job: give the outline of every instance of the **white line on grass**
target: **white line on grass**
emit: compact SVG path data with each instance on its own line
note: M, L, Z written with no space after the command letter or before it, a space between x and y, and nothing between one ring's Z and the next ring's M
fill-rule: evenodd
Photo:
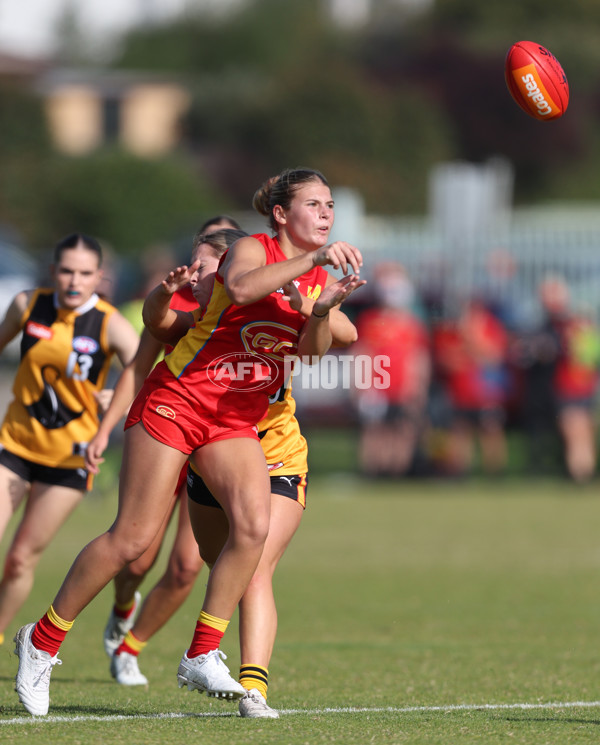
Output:
M349 707L310 709L278 709L282 715L312 715L362 713L386 713L397 714L443 712L522 710L550 710L600 707L600 701L578 701L568 702L493 704L467 704L428 706L390 707ZM238 717L237 712L198 712L196 713L167 713L132 715L107 715L103 716L93 715L30 717L17 717L10 719L0 720L0 725L12 725L50 723L113 722L143 720L160 720L217 717Z

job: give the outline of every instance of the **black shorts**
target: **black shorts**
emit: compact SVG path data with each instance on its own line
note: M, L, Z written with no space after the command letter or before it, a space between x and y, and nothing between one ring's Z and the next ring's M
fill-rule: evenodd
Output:
M593 396L574 396L570 397L562 396L557 396L557 407L559 411L564 411L562 410L571 408L581 409L591 412L594 408L596 403Z
M284 476L270 475L271 485L271 493L287 497L295 501L301 501L300 496L306 494L307 489L308 477L299 475ZM197 504L223 509L218 502L213 496L202 479L192 468L188 466L187 479L187 489L188 497Z
M484 426L487 424L493 424L504 425L506 417L505 413L501 407L497 406L489 406L491 407L473 408L463 408L457 407L454 412L454 416L456 420L470 425L476 427Z
M84 468L75 469L50 467L38 464L20 457L4 449L0 449L0 464L7 468L29 483L38 482L53 485L69 487L82 491L89 491L89 474Z

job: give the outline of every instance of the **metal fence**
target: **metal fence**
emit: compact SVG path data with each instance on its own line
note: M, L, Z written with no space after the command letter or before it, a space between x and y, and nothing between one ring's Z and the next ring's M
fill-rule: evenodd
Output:
M394 260L404 265L420 293L435 299L437 312L451 316L463 300L474 295L483 296L510 309L515 323L531 323L537 311L536 293L539 283L548 273L563 276L570 285L573 305L592 314L600 322L600 205L559 204L537 209L517 209L501 212L478 231L449 229L432 217L385 217L362 214L360 202L344 190L341 210L336 207L336 227L332 239L343 238L360 247L365 257L364 275L368 278L379 262ZM237 216L248 232L266 231L264 219L246 212Z
M481 296L512 309L515 323L529 323L537 311L537 289L542 279L549 274L561 275L569 283L574 307L588 312L600 322L600 206L572 208L557 207L543 210L514 210L501 229L460 241L437 229L431 219L387 219L367 217L364 223L364 235L368 237L368 265L373 266L384 260L397 260L405 266L419 291L427 296L435 296L439 303L439 313L451 316L458 305L467 297Z
M573 309L590 314L600 324L600 205L557 205L537 209L515 209L503 214L479 233L466 232L462 240L431 217L386 217L365 215L353 216L350 230L345 231L345 210L336 216L336 235L350 234L348 239L361 248L365 257L364 273L368 279L377 263L393 260L403 264L413 281L429 317L452 318L465 300L474 296L482 297L499 310L507 324L517 330L526 330L538 322L540 311L537 296L540 281L550 274L564 277L570 288ZM331 407L350 406L348 391L303 384L299 379L295 388L299 409L321 410L325 412ZM255 215L239 215L242 224L252 232L266 229ZM361 296L361 304L369 297L366 293Z

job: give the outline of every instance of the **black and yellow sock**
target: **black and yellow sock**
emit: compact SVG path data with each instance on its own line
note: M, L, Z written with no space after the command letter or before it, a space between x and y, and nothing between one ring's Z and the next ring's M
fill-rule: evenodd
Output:
M239 682L246 690L250 690L254 688L258 690L266 700L268 687L268 669L258 665L244 664L240 666L239 678Z

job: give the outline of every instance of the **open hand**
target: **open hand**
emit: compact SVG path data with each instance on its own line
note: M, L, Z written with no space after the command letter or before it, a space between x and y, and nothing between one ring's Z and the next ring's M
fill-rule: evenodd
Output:
M317 315L325 315L327 311L339 305L344 301L356 290L366 284L367 280L361 280L359 276L355 274L351 274L346 276L335 282L327 286L323 289L313 307L313 312Z
M347 275L349 264L354 274L358 275L363 262L361 253L357 248L348 243L341 241L337 241L315 251L313 257L314 264L319 266L330 265L335 269L341 268L344 274Z
M172 270L161 283L161 285L166 294L171 295L189 283L192 276L199 268L201 262L200 258L188 267L185 265L176 267L176 269Z

